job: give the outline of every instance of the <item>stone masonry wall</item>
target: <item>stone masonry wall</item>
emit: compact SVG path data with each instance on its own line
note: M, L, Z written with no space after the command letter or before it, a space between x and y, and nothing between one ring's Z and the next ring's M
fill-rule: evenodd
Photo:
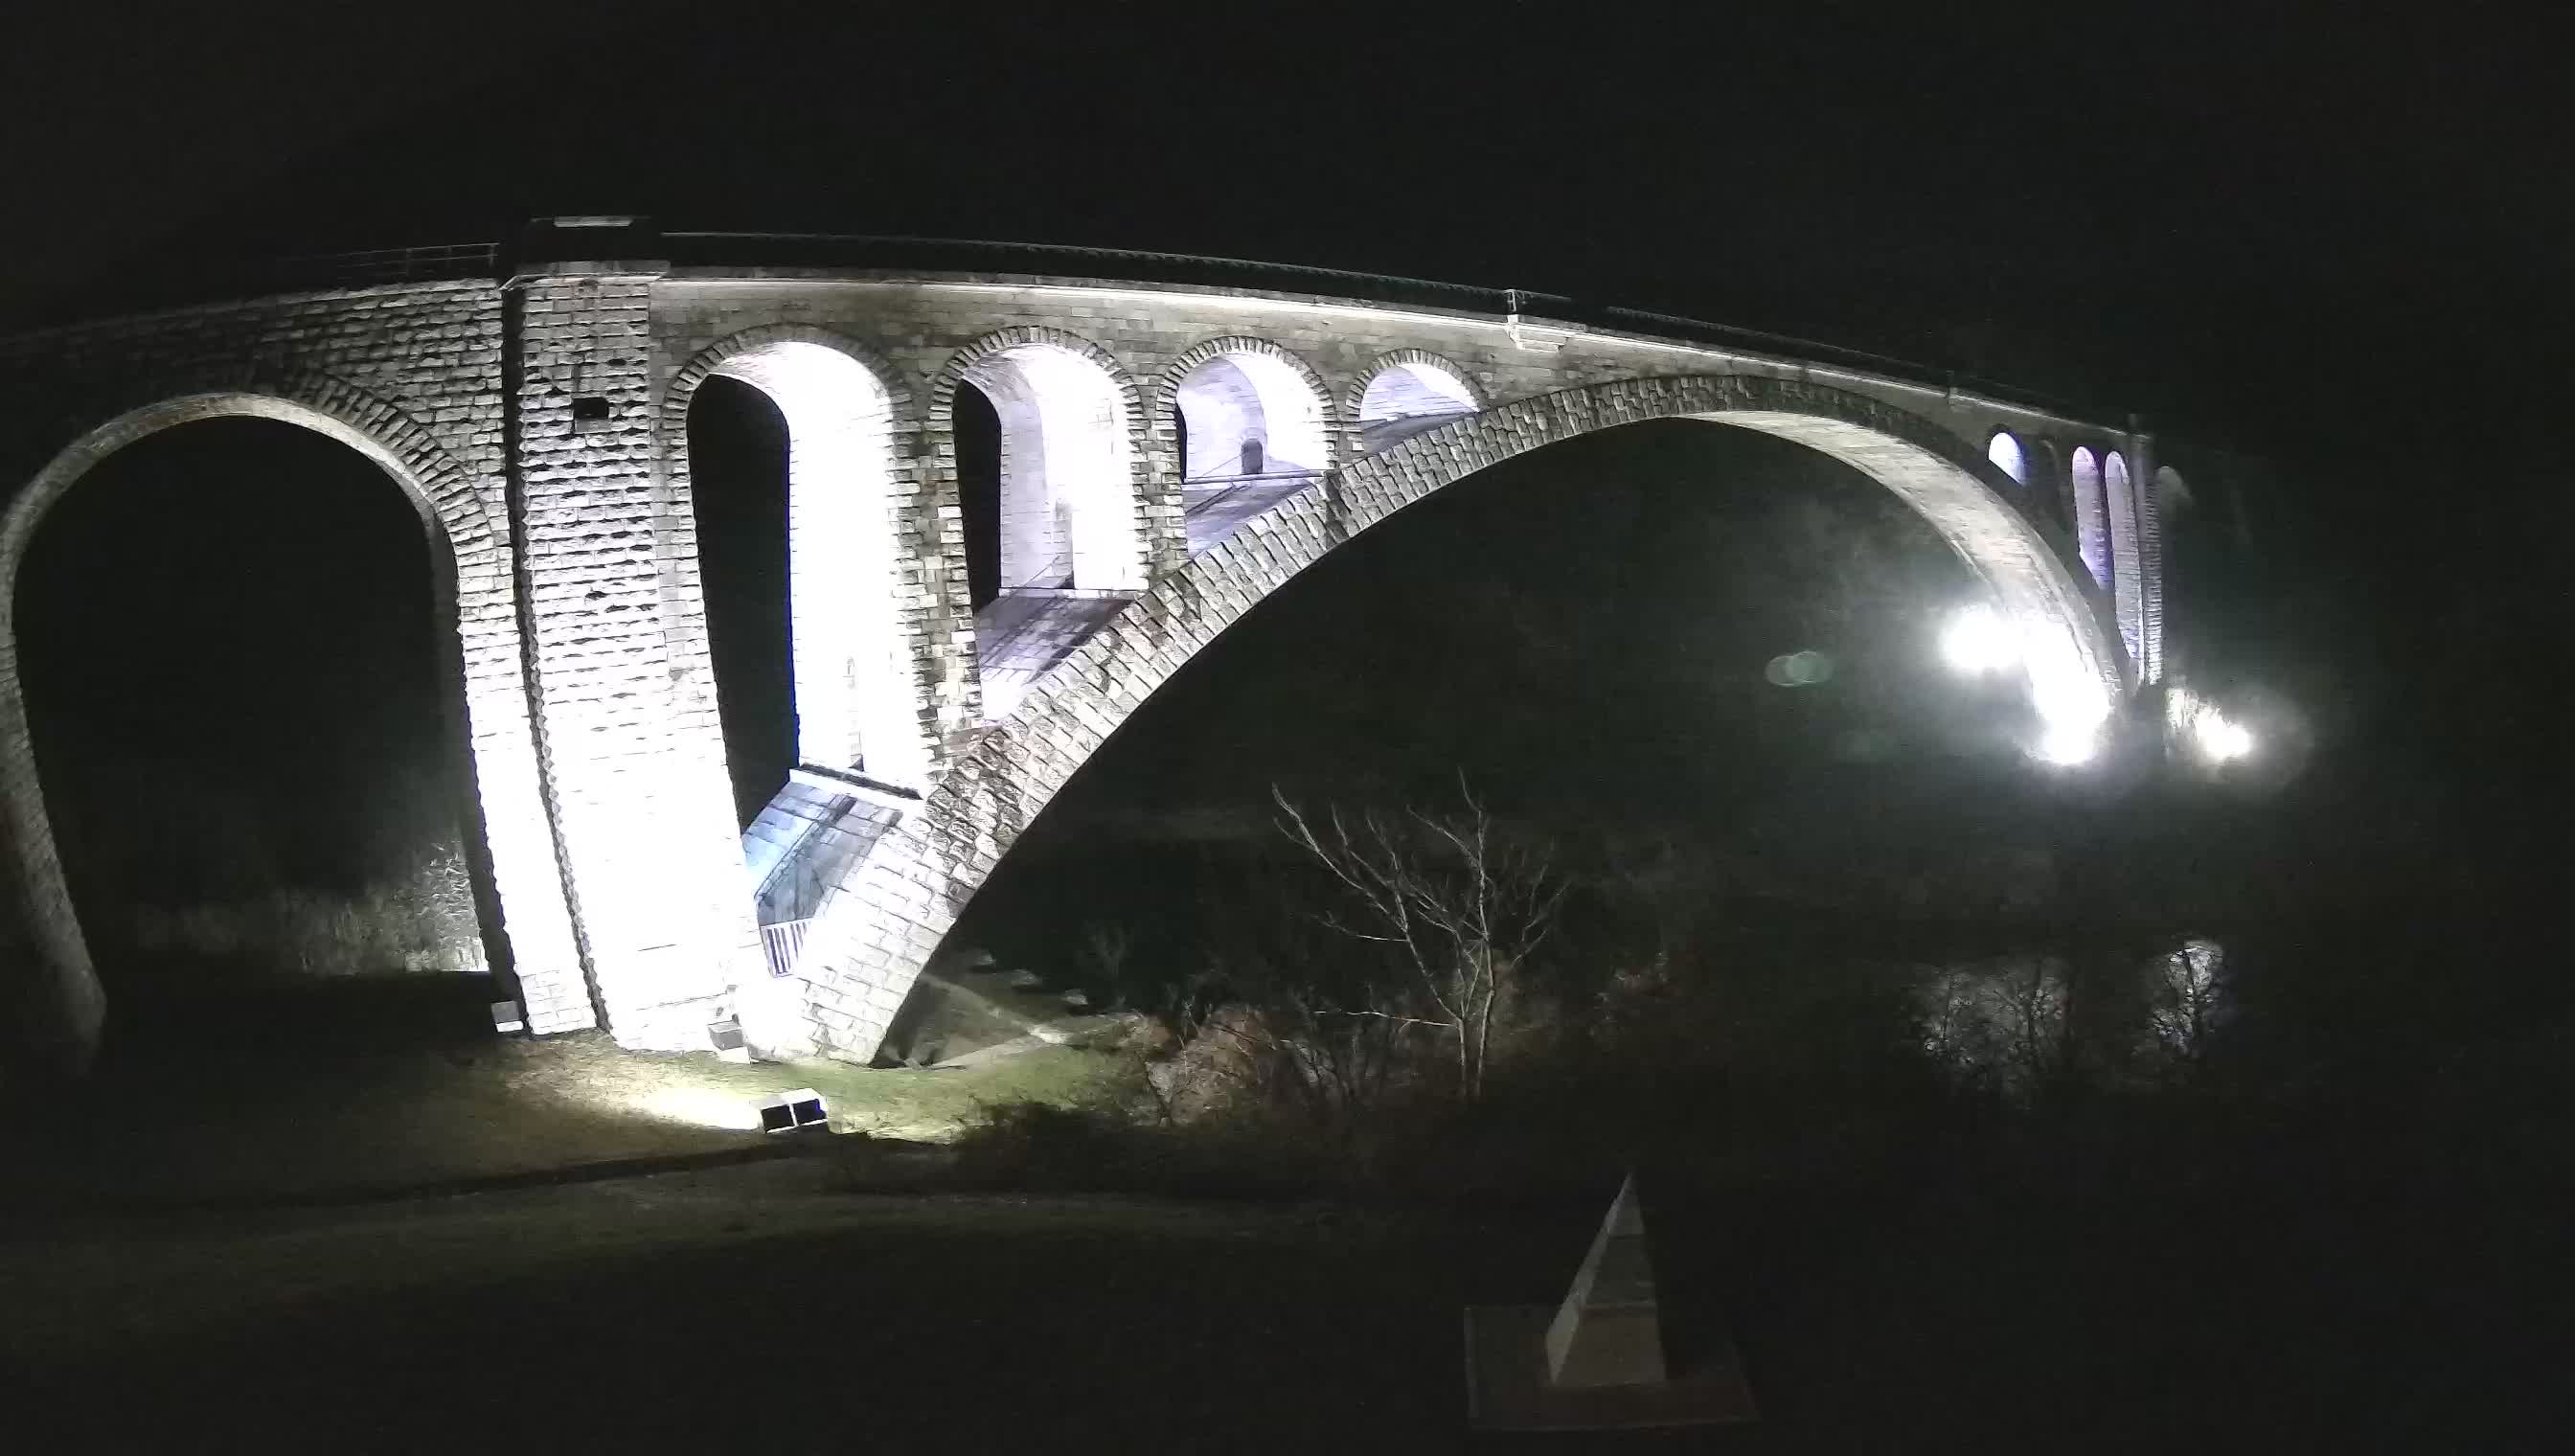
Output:
M749 882L734 816L713 689L689 502L673 492L657 462L657 385L648 330L650 278L576 273L527 281L517 305L522 362L514 386L514 430L534 663L567 873L584 927L600 1005L622 1045L685 1049L706 1046L706 1027L740 977L760 964Z
M1320 385L1336 460L1360 455L1355 403L1370 378L1394 359L1434 360L1473 386L1490 406L1592 383L1717 371L1806 380L1884 401L1945 427L1980 453L1995 429L2010 429L2032 448L2115 450L2131 443L2123 433L2045 411L1746 351L1528 324L1515 332L1500 318L1232 291L999 277L903 278L770 273L744 277L694 269L666 277L654 290L654 335L665 358L685 360L717 339L746 327L779 323L821 328L851 339L887 364L914 393L919 447L930 458L953 448L936 413L933 384L961 352L1004 331L1040 332L1093 346L1138 389L1146 530L1158 574L1187 559L1171 386L1220 339L1266 345ZM916 518L956 568L931 587L947 604L942 620L924 622L930 676L951 683L970 680L974 650L952 475L923 469ZM2035 487L2014 503L2067 562L2073 546ZM982 717L949 705L941 729L951 739ZM2158 622L2157 581L2141 584L2145 616ZM2093 604L2105 617L2111 608L2105 591Z
M502 294L492 282L412 284L275 298L58 329L0 340L0 380L11 406L0 418L0 488L10 492L9 543L0 555L0 616L5 616L17 560L47 506L95 463L149 430L225 415L268 415L331 434L367 454L410 493L451 563L462 672L460 694L500 901L498 914L535 1021L546 1030L591 1024L590 1006L555 854L530 722L503 487ZM0 789L10 806L6 865L16 920L64 985L88 976L86 954L56 862L16 684L14 647L0 630Z

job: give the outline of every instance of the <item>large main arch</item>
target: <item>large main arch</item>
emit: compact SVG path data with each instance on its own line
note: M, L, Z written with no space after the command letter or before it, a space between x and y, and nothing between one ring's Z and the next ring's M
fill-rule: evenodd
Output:
M523 997L533 1004L590 1003L551 816L547 811L524 675L517 589L510 570L507 538L463 469L414 421L342 380L300 373L277 378L206 377L164 382L65 444L12 496L0 518L0 867L29 938L25 1018L56 1061L76 1068L94 1054L107 1007L68 890L47 811L24 700L16 630L16 581L30 543L47 513L93 469L138 440L181 425L223 418L258 418L294 425L346 445L386 474L414 508L429 542L439 615L453 637L446 668L451 705L464 720L483 836L499 903L491 908L505 936Z
M1546 445L1644 421L1691 417L1794 441L1853 467L1907 502L1955 550L2021 636L2032 696L2055 755L2074 756L2107 720L2121 683L2117 656L2090 601L2038 529L2007 504L2008 481L1972 444L1926 421L1867 396L1768 375L1705 375L1580 386L1467 414L1333 471L1165 577L1055 667L955 761L930 796L844 877L818 910L801 966L803 1022L762 1028L771 1046L867 1058L953 920L1055 793L1149 696L1256 604L1329 551L1408 506L1488 467Z

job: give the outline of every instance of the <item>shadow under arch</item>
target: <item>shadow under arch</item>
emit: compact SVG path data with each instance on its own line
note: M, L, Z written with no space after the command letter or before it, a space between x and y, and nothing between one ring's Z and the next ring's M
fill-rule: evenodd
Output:
M809 1044L835 1055L868 1058L946 929L1049 800L1147 698L1263 599L1331 550L1409 506L1488 467L1546 445L1642 421L1688 418L1753 430L1806 446L1856 469L1904 501L1942 536L2021 633L2034 704L2053 729L2088 740L2112 710L2122 685L2117 656L2092 605L2040 531L2008 504L2008 482L1972 444L1881 401L1800 381L1725 374L1662 378L1578 387L1488 408L1349 464L1272 509L1157 584L1031 687L1026 697L960 757L918 811L883 837L819 910L802 973Z
M30 544L48 512L92 470L135 441L184 424L252 417L297 426L348 447L379 469L413 508L427 539L440 635L442 688L449 712L463 725L470 782L462 810L469 854L488 872L493 902L481 906L496 962L511 969L524 1000L557 1008L551 1030L594 1024L583 960L542 779L529 703L507 539L464 471L416 422L344 382L321 376L178 387L83 432L41 466L0 512L0 865L32 962L22 1019L37 1059L76 1072L95 1055L107 1005L69 894L43 792L24 698L16 625L18 576Z

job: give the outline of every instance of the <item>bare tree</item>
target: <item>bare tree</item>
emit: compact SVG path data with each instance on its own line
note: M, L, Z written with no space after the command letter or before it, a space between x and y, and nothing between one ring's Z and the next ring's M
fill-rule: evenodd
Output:
M1407 975L1409 994L1388 1008L1339 1012L1427 1028L1453 1038L1459 1095L1473 1101L1482 1091L1496 1007L1515 968L1543 942L1553 928L1567 886L1544 849L1501 831L1460 775L1463 812L1440 817L1409 809L1399 821L1367 810L1352 820L1336 807L1327 809L1320 828L1274 786L1283 831L1347 889L1355 912L1326 911L1322 922L1350 938L1386 946Z

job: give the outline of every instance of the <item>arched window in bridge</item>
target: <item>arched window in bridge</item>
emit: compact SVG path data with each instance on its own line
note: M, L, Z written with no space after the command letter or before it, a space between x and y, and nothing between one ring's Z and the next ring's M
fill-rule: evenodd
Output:
M1134 489L1127 403L1118 383L1100 363L1059 344L1021 345L984 356L966 369L953 414L974 601L980 609L1000 597L1023 591L1133 591L1144 586L1144 553ZM977 412L970 393L989 406L994 443L979 450Z
M2142 662L2143 641L2141 548L2139 540L2139 522L2126 459L2121 452L2111 451L2104 458L2104 500L2109 540L2114 613L2122 639L2132 662Z
M749 824L784 783L798 761L796 685L791 661L789 427L783 412L761 390L740 380L717 377L704 380L690 397L686 423L697 558L714 691L739 822Z
M2077 447L2072 454L2068 485L2071 496L2073 522L2079 557L2096 583L2107 588L2110 582L2110 564L2100 459L2087 447Z
M2016 484L2027 485L2029 481L2028 464L2021 442L2009 431L1996 431L1990 440L1987 453L1989 462Z
M1180 378L1172 393L1192 553L1207 549L1237 526L1303 488L1330 464L1324 403L1297 368L1276 355L1249 349L1217 356Z
M1474 392L1450 370L1424 362L1404 362L1387 366L1370 379L1363 394L1359 413L1360 449L1369 455L1479 409Z
M891 782L917 784L927 775L910 654L897 608L891 396L873 372L852 356L821 344L782 340L724 360L689 402L691 481L717 697L740 808L747 823L800 763L858 771Z
M950 417L976 621L977 670L984 714L995 721L1012 711L1028 688L1115 614L1145 585L1146 561L1141 508L1135 491L1129 391L1102 360L1068 345L1040 342L1009 347L977 358L962 370Z
M1175 392L1185 437L1184 486L1201 487L1262 474L1316 474L1328 464L1322 403L1293 366L1273 355L1248 350L1211 359L1184 376Z

